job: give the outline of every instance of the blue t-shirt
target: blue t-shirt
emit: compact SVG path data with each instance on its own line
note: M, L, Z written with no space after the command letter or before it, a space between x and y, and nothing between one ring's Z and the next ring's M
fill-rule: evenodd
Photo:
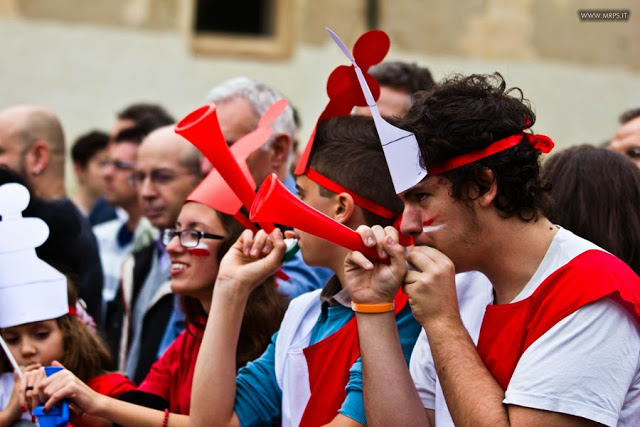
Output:
M240 369L236 381L236 396L234 408L243 426L264 425L279 421L281 417L282 399L282 391L277 382L275 374L275 351L276 333L272 338L271 343L261 357ZM362 389L361 359L359 357L350 369L349 380L346 387L346 398L338 412L366 425ZM338 330L355 316L351 309L340 305L324 309L312 331L310 346L329 336ZM413 317L408 303L397 315L397 324L404 355L408 366L413 347L421 330L421 326Z

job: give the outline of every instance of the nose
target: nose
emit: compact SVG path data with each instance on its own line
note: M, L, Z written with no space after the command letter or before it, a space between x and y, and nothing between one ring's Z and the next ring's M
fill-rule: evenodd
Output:
M408 204L406 204L402 215L400 231L406 235L414 235L422 233L422 225L420 213L419 209L413 207Z
M184 249L180 243L179 244L179 240L178 235L174 235L167 246L165 248L167 252L169 255L174 254L180 252L182 252Z
M20 348L19 346L20 353L23 359L28 359L36 354L37 351L31 340L28 338L22 338L20 341Z
M150 177L146 177L143 181L138 184L138 191L141 197L146 198L150 198L154 197L157 193L156 191L156 187L152 184Z
M105 165L104 165L102 169L102 174L105 179L111 179L113 175L114 168L113 164L109 163Z

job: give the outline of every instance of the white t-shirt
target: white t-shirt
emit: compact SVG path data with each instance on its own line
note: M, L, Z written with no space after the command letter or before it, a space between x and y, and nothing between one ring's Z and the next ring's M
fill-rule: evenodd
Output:
M505 394L503 403L569 414L589 419L610 426L640 426L640 327L632 317L612 300L604 299L584 306L558 323L527 348L518 362ZM428 341L423 329L414 348L410 365L410 371L424 407L436 410L436 426L453 425L433 363ZM487 278L478 272L457 274L456 283L462 320L476 345L486 306L493 301L491 285ZM513 302L522 300L530 296L545 278L579 254L597 246L561 228L556 235L548 251L535 274Z

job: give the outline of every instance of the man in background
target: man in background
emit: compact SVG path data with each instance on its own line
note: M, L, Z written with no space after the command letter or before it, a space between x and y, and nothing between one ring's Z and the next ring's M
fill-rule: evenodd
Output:
M629 157L640 167L640 108L636 108L627 111L621 115L620 120L621 125L616 132L614 137L609 146L611 150L627 155Z
M97 130L93 130L78 137L72 147L71 152L74 173L78 182L78 186L71 199L79 210L92 222L92 217L102 214L94 209L96 203L103 195L105 184L103 170L108 161L107 148L109 137L107 133Z
M408 111L412 104L413 95L418 92L430 89L435 83L429 70L414 63L397 61L395 62L384 62L373 67L369 70L369 74L376 78L380 86L380 96L376 103L382 116L399 118L403 117ZM369 107L355 107L355 113L361 115L371 115Z
M86 303L88 312L98 323L101 317L102 272L98 252L97 243L89 222L80 212L67 196L65 188L65 139L63 129L57 116L50 110L38 105L15 105L0 111L0 165L4 165L18 173L35 196L45 200L55 201L61 205L71 205L70 212L76 213L78 233L68 253L83 253L83 258L70 260L64 252L56 251L44 244L36 249L39 256L43 257L43 252L50 251L54 252L52 261L58 269L71 276L73 282L77 284L79 296Z
M107 320L109 341L118 356L119 366L136 384L142 381L157 358L159 350L174 311L174 298L170 288L170 260L160 241L156 239L127 258L123 265L122 285L113 303L108 306ZM137 162L131 179L137 191L143 214L158 230L174 226L185 199L201 180L200 160L201 154L193 145L174 132L174 127L170 125L161 127L151 132L143 141L138 150Z
M228 144L231 145L248 133L256 129L260 117L274 102L282 98L278 92L264 84L245 77L238 77L226 81L213 88L208 94L207 101L215 103L221 130ZM292 157L292 144L294 140L296 128L292 107L288 107L272 126L273 134L263 146L247 157L247 165L258 188L271 173L275 173L280 181L292 192L296 194L295 180L289 171ZM321 288L333 273L329 269L310 267L305 264L299 251L293 259L286 262L283 266L283 270L291 279L287 281L279 280L279 289L291 298L312 290ZM209 161L203 158L203 170L208 172L211 168Z
M118 133L108 147L108 158L103 177L106 184L104 194L105 200L111 205L122 209L126 214L126 218L116 218L96 225L93 230L98 242L104 276L103 293L103 313L106 313L106 305L113 301L119 288L122 275L122 265L127 256L133 251L140 249L153 241L157 236L158 232L142 214L142 208L139 201L137 192L131 178L136 166L138 148L144 138L150 131L140 126L130 127L126 128Z

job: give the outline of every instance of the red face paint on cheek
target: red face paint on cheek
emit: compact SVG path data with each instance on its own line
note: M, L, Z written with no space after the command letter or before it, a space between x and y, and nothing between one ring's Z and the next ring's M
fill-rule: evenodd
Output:
M423 221L422 226L425 227L430 225L434 222L436 218L433 218L426 221Z
M429 233L434 232L442 228L444 224L436 225L432 225L437 219L437 217L423 222L423 226L422 231L424 233Z
M200 257L210 256L210 251L207 249L203 248L199 248L195 247L197 248L189 248L188 250L189 254Z

